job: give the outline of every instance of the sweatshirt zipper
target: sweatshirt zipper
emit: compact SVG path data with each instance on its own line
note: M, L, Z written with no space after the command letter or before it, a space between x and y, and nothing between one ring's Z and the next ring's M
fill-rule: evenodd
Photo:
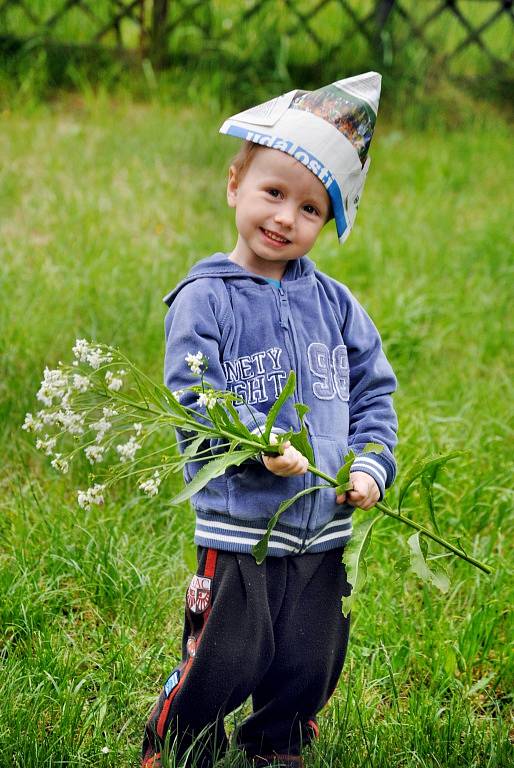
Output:
M296 375L295 398L296 402L301 402L300 395L302 391L302 382L301 363L296 332L294 325L291 319L289 304L286 293L282 287L278 288L280 312L280 323L282 328L287 331L286 342L286 347L288 347L287 338L292 342L291 348L287 348L291 359L295 361ZM311 510L307 522L300 551L303 551L307 537L308 527L312 514L312 503L310 496L306 496L304 500L304 511L309 502L311 505ZM305 416L304 423L309 432L309 425ZM309 485L313 486L314 475ZM307 487L307 483L305 478L305 487Z

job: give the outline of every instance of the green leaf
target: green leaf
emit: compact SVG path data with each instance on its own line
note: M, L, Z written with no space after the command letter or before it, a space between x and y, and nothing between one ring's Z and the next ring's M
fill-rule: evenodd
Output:
M172 471L176 472L180 471L191 458L195 456L198 450L201 445L205 440L205 435L200 435L193 439L187 446L184 450L180 459L174 463Z
M371 442L365 445L363 449L363 453L366 454L366 453L373 452L379 454L384 450L384 446L380 444Z
M352 464L355 460L356 456L355 451L351 450L344 456L344 462L343 466L339 469L336 475L336 480L339 485L344 485L348 483Z
M263 537L252 549L252 553L258 565L263 562L267 555L270 536L279 519L283 512L299 499L303 496L324 488L332 488L332 485L321 485L307 488L297 493L297 494L281 503L276 512L269 521L266 532Z
M352 587L350 596L342 598L342 607L343 613L347 618L358 594L362 589L365 583L367 575L367 567L365 556L370 544L372 531L375 524L384 517L381 513L372 517L368 518L354 527L350 541L345 547L342 560L345 566L347 575L347 579Z
M295 408L299 416L301 427L299 431L292 434L290 438L291 445L294 447L308 459L309 464L314 465L315 461L314 453L311 444L309 440L307 428L304 424L304 416L311 410L308 406L302 403L296 403Z
M204 487L210 480L223 474L229 466L238 466L246 460L256 455L257 451L252 448L247 448L236 451L225 453L207 462L196 474L183 490L171 500L171 504L178 504L188 499Z
M264 434L263 436L266 442L269 442L269 439L272 427L273 427L279 412L287 399L294 393L296 378L294 371L290 371L287 381L279 396L268 413L264 429Z
M232 422L233 426L244 440L252 436L250 431L241 420L237 410L228 398L225 402L225 406L227 410L232 418Z
M448 576L442 567L431 561L432 569L430 568L427 560L428 552L428 544L419 531L409 537L408 542L410 549L410 560L411 568L422 580L435 586L443 593L447 592L450 584Z
M436 470L452 460L466 454L466 451L457 450L432 459L425 460L415 464L403 482L399 492L398 507L398 511L401 511L402 504L407 492L413 483L419 478L426 473L428 478L435 467Z

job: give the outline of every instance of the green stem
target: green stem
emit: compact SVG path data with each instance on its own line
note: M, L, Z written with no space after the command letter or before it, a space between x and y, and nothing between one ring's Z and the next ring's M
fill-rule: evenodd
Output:
M393 510L386 504L382 502L378 502L375 506L384 514L399 521L421 533L436 542L462 559L478 568L487 574L491 574L493 569L487 565L469 555L459 548L454 546L449 542L413 520Z
M416 522L398 512L396 512L383 502L379 502L374 506L385 515L395 519L420 532L460 558L473 565L485 573L492 574L492 568L484 563L469 555L443 538ZM314 466L308 464L308 470L329 482L334 488L338 485L337 481Z

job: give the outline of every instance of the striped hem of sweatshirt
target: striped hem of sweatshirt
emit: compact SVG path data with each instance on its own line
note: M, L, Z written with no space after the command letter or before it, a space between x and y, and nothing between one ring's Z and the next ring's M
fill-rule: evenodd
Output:
M195 543L206 547L235 552L251 554L252 547L260 541L266 532L268 520L242 520L232 517L228 520L224 515L206 512L196 509ZM320 552L341 546L347 543L351 537L352 527L351 514L335 518L317 530L306 532L302 529L277 524L271 534L269 541L268 554L274 556Z

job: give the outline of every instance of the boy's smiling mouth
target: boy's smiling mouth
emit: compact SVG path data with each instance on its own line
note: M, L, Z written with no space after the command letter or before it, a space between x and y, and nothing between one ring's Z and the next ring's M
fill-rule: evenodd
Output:
M260 227L261 231L265 237L267 239L271 240L274 244L281 245L285 245L291 242L290 240L284 237L273 231Z

